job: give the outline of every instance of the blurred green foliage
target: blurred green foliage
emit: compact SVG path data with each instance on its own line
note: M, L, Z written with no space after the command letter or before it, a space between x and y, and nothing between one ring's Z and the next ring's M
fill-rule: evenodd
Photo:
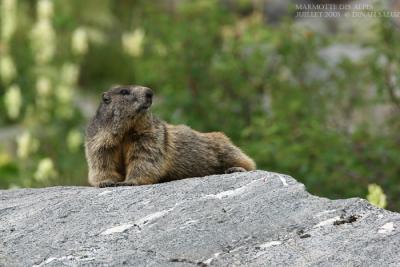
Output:
M387 206L386 197L382 189L379 185L374 184L370 184L368 187L368 191L367 200L374 205L381 208L385 208Z
M321 58L320 51L343 40L354 43L354 37L319 33L297 26L289 18L277 26L268 26L261 12L250 5L251 1L242 1L234 8L212 0L190 1L146 1L77 0L63 1L23 1L1 0L3 9L6 3L17 2L15 30L9 38L6 33L0 42L0 55L3 59L9 57L15 66L15 75L4 76L0 85L1 111L0 123L3 129L17 127L18 134L12 138L12 142L2 142L0 150L0 187L66 185L86 185L86 166L82 141L86 119L78 104L89 95L96 96L114 84L139 84L149 86L156 91L155 114L173 124L183 123L201 131L223 131L257 161L258 168L292 175L306 184L309 191L319 195L334 198L366 196L369 184L378 183L387 195L389 209L400 210L400 124L398 118L400 113L399 88L395 77L399 77L399 31L389 19L383 17L372 26L373 38L360 41L359 45L370 52L357 61L345 59L333 65ZM371 114L381 106L392 111L375 120ZM33 29L41 21L45 22L36 37ZM18 92L23 101L17 111L18 101ZM3 16L0 23L7 23ZM16 85L18 90L10 90Z

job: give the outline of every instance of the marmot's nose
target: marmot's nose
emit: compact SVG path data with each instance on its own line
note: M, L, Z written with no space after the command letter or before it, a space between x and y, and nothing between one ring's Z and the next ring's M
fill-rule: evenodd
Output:
M151 100L152 102L153 92L151 89L147 88L145 92L145 95L146 101L150 102Z

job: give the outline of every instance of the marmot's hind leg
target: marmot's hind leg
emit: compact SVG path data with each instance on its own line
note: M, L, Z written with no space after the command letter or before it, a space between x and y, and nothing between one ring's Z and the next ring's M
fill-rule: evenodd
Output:
M240 149L232 144L228 144L225 148L222 156L223 164L225 168L225 173L242 172L247 171L251 171L256 169L256 165L254 161L240 150Z
M239 148L234 145L226 135L220 132L213 132L207 134L215 143L215 147L218 147L217 151L218 153L218 157L220 161L222 169L227 173L251 171L256 169L256 165L254 161L244 153Z

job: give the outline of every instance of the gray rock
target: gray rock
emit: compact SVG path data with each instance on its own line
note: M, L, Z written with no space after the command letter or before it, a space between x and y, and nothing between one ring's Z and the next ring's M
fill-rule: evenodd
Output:
M400 266L400 214L373 207L365 200L357 198L341 200L331 200L314 196L306 192L304 186L289 176L261 171L196 178L149 186L110 188L66 187L8 190L0 191L0 266L204 266Z

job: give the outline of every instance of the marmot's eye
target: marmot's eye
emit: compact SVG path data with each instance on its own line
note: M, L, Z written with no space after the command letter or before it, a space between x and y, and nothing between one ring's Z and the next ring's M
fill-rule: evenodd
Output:
M129 91L125 89L122 89L120 92L121 95L128 95L129 93Z

